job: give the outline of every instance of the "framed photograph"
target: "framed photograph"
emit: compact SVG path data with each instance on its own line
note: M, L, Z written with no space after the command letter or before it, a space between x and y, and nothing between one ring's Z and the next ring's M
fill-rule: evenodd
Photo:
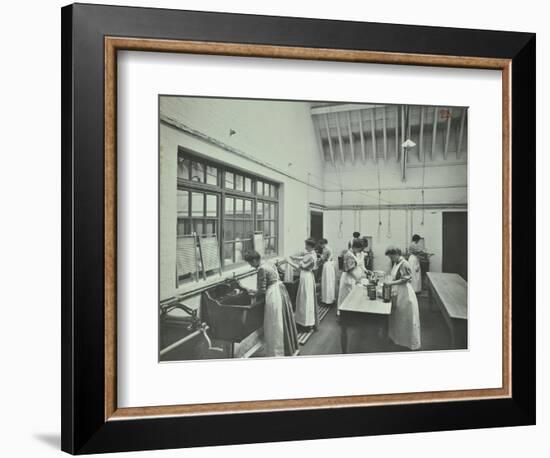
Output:
M535 424L535 127L535 34L524 33L76 4L62 8L62 449L77 454Z

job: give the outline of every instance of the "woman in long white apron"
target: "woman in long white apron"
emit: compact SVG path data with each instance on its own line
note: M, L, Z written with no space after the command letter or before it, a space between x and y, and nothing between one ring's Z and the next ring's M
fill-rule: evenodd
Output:
M424 251L419 243L421 239L420 235L415 234L412 238L412 242L409 247L409 257L408 261L410 265L412 273L411 283L415 293L420 293L422 289L421 269L420 264L419 258L418 256Z
M321 239L320 244L322 248L322 253L321 257L322 265L321 290L321 301L325 304L329 305L335 303L336 276L335 267L331 248L328 245L327 239Z
M319 321L315 279L313 271L317 268L317 255L315 251L316 241L308 238L305 242L305 252L303 255L290 257L288 262L295 268L300 269L300 278L296 301L295 322L303 328L317 328Z
M363 250L363 244L361 240L355 239L352 244L351 248L345 253L343 261L343 272L340 279L337 305L338 305L337 315L340 315L340 307L355 285L360 282L362 278L365 278L365 272L361 265L357 255L359 253Z
M389 338L396 344L414 350L421 349L420 321L418 303L416 295L411 284L412 276L412 270L410 265L402 256L401 250L396 247L388 247L385 254L392 260L391 281L387 283L392 285L392 309L389 321Z
M265 294L264 325L263 324L265 346L264 351L266 357L287 356L297 355L298 347L297 332L291 302L285 286L280 280L277 268L269 262L262 262L260 254L255 251L245 253L245 260L253 267L257 268L257 289L253 294L260 295Z

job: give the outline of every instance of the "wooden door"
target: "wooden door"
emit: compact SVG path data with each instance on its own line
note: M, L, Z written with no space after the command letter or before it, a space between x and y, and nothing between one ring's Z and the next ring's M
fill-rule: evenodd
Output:
M443 234L442 271L449 273L458 273L463 279L467 281L468 269L467 253L468 245L468 239L467 212L443 212Z
M310 210L310 237L317 241L323 238L323 213L318 211Z

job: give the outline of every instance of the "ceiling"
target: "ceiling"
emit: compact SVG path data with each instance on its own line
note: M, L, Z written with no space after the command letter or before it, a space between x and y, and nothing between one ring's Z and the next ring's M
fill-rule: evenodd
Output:
M467 119L468 111L466 107L419 106L370 104L319 104L310 108L321 156L328 163L364 163L382 161L399 161L403 153L402 145L408 138L417 145L408 150L406 157L408 162L416 162L467 161Z

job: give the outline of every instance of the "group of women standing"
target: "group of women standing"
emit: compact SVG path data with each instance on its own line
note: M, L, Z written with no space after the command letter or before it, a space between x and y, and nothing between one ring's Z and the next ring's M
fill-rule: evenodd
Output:
M272 263L262 261L259 253L252 251L245 255L245 260L253 267L257 269L257 290L251 293L258 295L265 294L264 328L265 350L265 356L287 356L296 355L298 348L297 325L306 328L317 328L319 323L317 297L314 273L318 264L318 257L315 251L316 243L313 239L306 239L305 244L305 250L299 254L289 257L288 262L292 267L300 271L300 278L296 301L296 313L293 312L292 305L286 287L280 279L278 268ZM324 260L325 266L330 264L332 257L327 246L326 256ZM334 296L334 292L325 291L326 294Z
M324 304L333 304L336 298L336 276L333 255L326 239L320 240L321 254L319 259L315 250L317 243L312 239L306 239L304 251L287 259L289 265L301 272L296 300L296 312L294 313L287 290L280 278L277 266L269 262L263 262L259 253L253 251L246 253L245 260L253 267L257 269L257 290L251 293L265 295L264 335L266 356L290 356L298 353L297 325L303 328L316 329L319 323L317 296L314 272L318 267L318 263L322 262L321 299ZM421 346L419 309L415 289L420 290L419 282L420 270L417 256L421 251L410 250L410 262L403 258L401 250L396 247L388 247L385 253L392 262L391 279L385 283L392 286L392 310L390 315L388 336L395 344L417 351ZM368 275L364 261L364 253L368 248L366 241L355 236L343 258L343 271L340 279L337 302L338 310L355 285ZM414 235L412 244L417 244L421 237Z
M391 246L386 249L385 253L389 258L392 264L390 275L391 280L384 282L392 286L392 309L389 320L388 337L397 345L414 350L421 349L420 318L416 293L421 291L421 279L419 262L416 255L420 254L421 250L418 244L420 238L417 234L413 238L413 244L417 245L417 251L411 251L410 262L403 258L401 249ZM367 271L361 259L360 253L364 250L366 244L354 234L354 239L350 242L350 246L343 259L343 272L341 277L338 298L338 314L342 304L356 284L360 283L366 276Z

